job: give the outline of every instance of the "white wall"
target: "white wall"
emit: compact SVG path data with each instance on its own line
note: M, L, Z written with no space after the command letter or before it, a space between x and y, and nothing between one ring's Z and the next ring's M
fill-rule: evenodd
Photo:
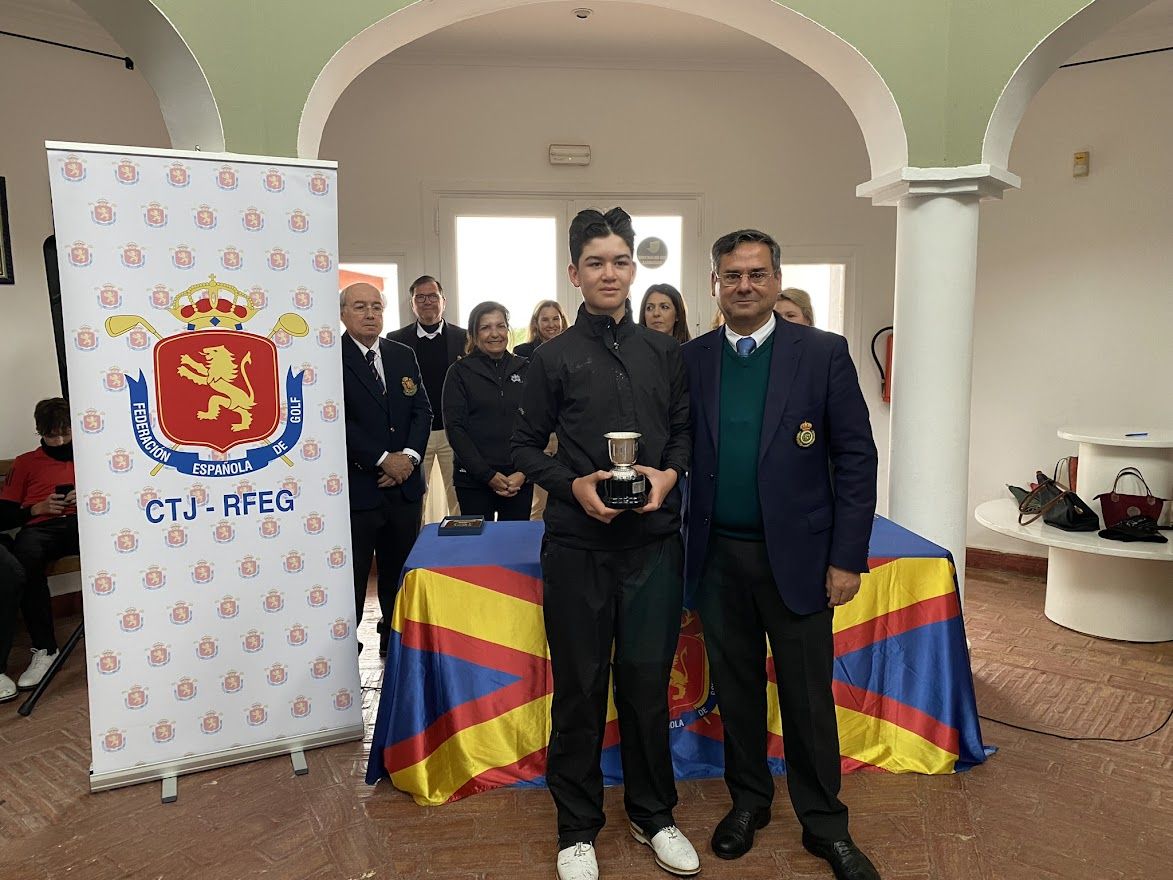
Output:
M542 186L584 193L610 191L703 193L704 210L699 246L705 250L718 235L736 228L755 226L773 233L787 249L829 249L854 255L858 333L850 340L870 407L881 456L881 491L886 483L888 406L879 401L879 380L865 346L877 328L891 323L896 212L856 198L853 188L868 177L868 162L860 130L839 95L808 69L778 52L777 63L764 70L558 68L538 65L499 66L476 63L396 64L394 57L369 69L343 94L326 127L320 157L339 160L342 259L376 259L397 246L410 255L399 276L406 283L422 272L437 273L440 267L416 262L425 246L434 254L430 187L446 182L489 185L506 192ZM550 167L546 156L550 143L590 143L593 163L587 168Z
M60 394L42 251L43 240L53 231L44 140L60 140L162 147L170 145L155 95L140 73L129 71L118 61L0 36L0 176L5 177L16 285L0 287L0 375L5 376L0 394L0 457L12 457L37 445L31 413L37 400ZM20 4L0 4L4 29L123 55L107 34L78 11L78 17L46 14Z
M1022 189L982 208L976 319L970 505L1007 495L1006 482L1026 485L1037 467L1049 472L1058 457L1076 452L1076 445L1055 436L1060 425L1101 423L1173 428L1173 171L1173 123L1168 90L1173 78L1173 54L1159 54L1057 71L1031 103L1013 145L1010 168L1023 177ZM1046 549L994 534L971 522L969 545L1043 556ZM1091 150L1091 177L1072 179L1072 153ZM1106 488L1079 486L1085 500Z

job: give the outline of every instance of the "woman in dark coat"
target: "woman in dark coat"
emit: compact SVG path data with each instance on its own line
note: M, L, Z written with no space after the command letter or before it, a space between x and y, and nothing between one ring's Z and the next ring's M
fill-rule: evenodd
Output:
M467 353L449 368L443 388L442 403L446 429L454 454L454 482L462 514L484 515L487 520L529 520L533 488L523 474L513 469L510 456L510 435L519 406L528 360L508 352L509 329L508 310L497 302L483 302L474 307L470 316Z
M513 351L516 355L528 358L532 357L534 351L538 346L563 332L568 326L567 318L559 303L554 300L542 300L535 307L529 325L529 338L527 342L517 345Z

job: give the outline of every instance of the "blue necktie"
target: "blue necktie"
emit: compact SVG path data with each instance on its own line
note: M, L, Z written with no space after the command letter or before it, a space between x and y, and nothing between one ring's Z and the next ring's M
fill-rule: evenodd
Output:
M374 350L368 350L366 354L366 361L379 388L382 393L386 395L386 387L379 373L374 361L376 354Z
M738 340L736 344L737 353L741 358L746 358L753 352L756 347L756 341L751 337L745 337Z

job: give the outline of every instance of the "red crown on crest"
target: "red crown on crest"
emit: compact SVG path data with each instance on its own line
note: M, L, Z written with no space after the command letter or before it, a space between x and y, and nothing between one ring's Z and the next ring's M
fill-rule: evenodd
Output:
M249 294L228 283L218 281L215 275L209 275L208 280L194 285L176 294L169 310L174 317L187 324L189 329L204 329L221 326L234 326L238 329L255 315L256 310L251 305Z

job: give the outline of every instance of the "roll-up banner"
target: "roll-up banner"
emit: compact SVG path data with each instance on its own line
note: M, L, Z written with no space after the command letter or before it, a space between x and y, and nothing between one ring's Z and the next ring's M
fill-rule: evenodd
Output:
M363 732L351 573L338 313L336 164L332 163L51 142L46 144L58 246L74 439L93 761L90 787L94 791L359 738Z

